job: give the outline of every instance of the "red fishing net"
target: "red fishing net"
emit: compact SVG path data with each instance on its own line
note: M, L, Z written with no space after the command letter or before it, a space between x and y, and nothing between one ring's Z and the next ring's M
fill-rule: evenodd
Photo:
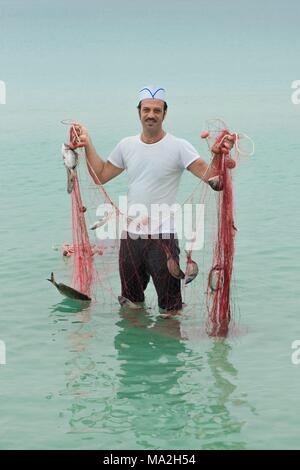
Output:
M71 194L72 202L72 226L73 248L73 268L72 287L77 290L91 297L91 288L95 275L93 261L93 251L90 242L85 220L85 214L86 210L82 203L82 199L77 177L76 175L74 178L74 187Z
M220 153L217 160L217 168L216 170L221 182L222 190L217 193L217 232L214 243L212 265L208 275L207 297L208 319L208 329L210 334L214 336L227 336L232 311L231 296L231 283L233 271L234 247L234 241L237 229L236 228L234 218L234 206L232 172L238 162L240 155L251 155L255 149L251 146L252 142L248 137L243 134L232 133L221 119L208 120L208 131L202 136L208 140L210 150L212 151L216 146L220 146L225 139L229 137L234 144L232 152L225 150Z
M207 329L208 335L226 337L232 316L232 285L235 231L232 172L241 155L249 155L253 153L252 141L247 136L231 132L223 121L216 119L207 122L207 131L201 136L207 140L210 151L229 135L234 139L233 151L221 153L217 161L217 169L223 189L217 192L211 190L207 184L200 181L194 190L186 199L182 205L188 204L192 207L204 206L206 212L195 218L192 234L183 233L181 238L165 240L161 238L151 239L146 235L137 243L133 244L131 239L122 239L120 227L128 226L131 221L127 216L113 201L82 154L81 156L80 173L75 177L72 195L72 224L73 246L64 244L64 255L67 260L73 258L72 287L100 302L106 302L110 297L110 303L115 304L118 300L122 304L124 298L129 300L132 304L124 304L132 308L141 308L139 303L145 301L144 292L147 286L146 307L157 305L157 299L161 309L172 310L181 309L183 301L188 305L190 314L206 311ZM99 230L103 231L108 225L114 228L115 237L108 234L107 239L96 236ZM142 235L150 220L146 218L141 217L138 224ZM76 148L76 133L71 125L70 139L73 143L72 148ZM203 245L200 250L195 240L203 229ZM116 281L120 274L122 282L121 289ZM184 261L180 261L179 248L181 249L181 258L186 250ZM86 218L91 221L87 230ZM153 284L151 289L149 281L152 277Z

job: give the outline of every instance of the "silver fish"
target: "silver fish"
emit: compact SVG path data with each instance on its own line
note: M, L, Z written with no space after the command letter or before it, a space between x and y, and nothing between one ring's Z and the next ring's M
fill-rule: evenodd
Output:
M223 178L219 175L209 178L208 183L213 190L216 191L222 191L224 186L223 182Z
M189 252L186 252L187 256L187 264L185 276L185 280L184 284L186 285L195 279L198 274L199 270L197 263L193 260L192 261L191 256Z
M73 191L74 183L74 178L76 174L76 168L78 164L78 153L74 150L70 148L67 144L62 144L62 150L61 148L63 160L67 171L67 190L69 194Z
M223 287L224 283L224 271L221 267L217 265L212 268L209 274L208 283L210 288L213 293L217 291Z
M126 307L132 309L139 309L143 308L139 306L125 297L123 296L118 296L118 300L120 304L122 307Z
M62 283L58 283L55 281L53 272L52 271L50 279L46 279L50 282L55 286L62 295L68 298L84 301L91 301L91 298L85 294L82 293L73 288Z
M179 279L183 279L185 276L178 263L172 256L169 256L167 259L167 267L169 272L174 278Z
M171 276L172 276L177 279L183 279L185 275L181 269L179 264L173 256L169 247L163 244L162 243L162 248L166 255L167 261L167 268Z
M100 217L91 227L90 225L90 230L94 230L106 224L110 217L111 217L111 213L108 213L110 214Z

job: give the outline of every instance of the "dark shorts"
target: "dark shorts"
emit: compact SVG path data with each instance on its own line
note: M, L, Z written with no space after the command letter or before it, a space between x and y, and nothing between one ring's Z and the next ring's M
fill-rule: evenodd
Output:
M126 239L121 239L119 258L119 268L122 290L122 295L133 302L144 302L144 292L148 284L151 276L158 296L158 304L161 309L173 310L174 309L178 310L182 308L181 286L179 280L170 275L167 266L167 258L164 248L166 247L171 252L175 259L179 262L179 248L178 241L173 234L168 235L170 239L166 239L166 234L163 234L164 240L161 234L155 238L151 238L147 236L140 237L133 239L128 235Z

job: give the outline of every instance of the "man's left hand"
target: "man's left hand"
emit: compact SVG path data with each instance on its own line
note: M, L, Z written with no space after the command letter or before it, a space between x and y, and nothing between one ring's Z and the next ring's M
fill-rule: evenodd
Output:
M219 144L215 144L212 148L212 152L216 155L220 155L226 153L224 154L229 154L234 144L234 136L230 135L226 135L222 140L223 141Z
M221 154L229 155L232 148L233 148L235 140L233 135L226 135L220 144L215 144L212 148L212 152L216 158L217 157L223 155ZM236 165L235 161L232 159L228 158L226 161L226 166L231 169L235 167Z

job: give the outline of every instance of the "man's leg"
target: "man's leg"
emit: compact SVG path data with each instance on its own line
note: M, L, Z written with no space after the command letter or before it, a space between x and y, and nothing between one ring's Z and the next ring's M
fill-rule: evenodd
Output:
M175 260L179 262L179 254L180 252L177 240L173 238L161 240L162 239L149 240L150 246L146 257L147 263L147 267L153 280L158 297L158 304L161 309L172 310L182 310L181 284L179 280L170 275L167 266L167 257L163 248L163 243L168 248Z
M150 278L150 276L147 272L142 250L142 241L140 238L136 239L131 239L128 234L127 239L121 239L119 258L119 269L122 291L122 296L134 302L144 302L144 291L146 288Z

